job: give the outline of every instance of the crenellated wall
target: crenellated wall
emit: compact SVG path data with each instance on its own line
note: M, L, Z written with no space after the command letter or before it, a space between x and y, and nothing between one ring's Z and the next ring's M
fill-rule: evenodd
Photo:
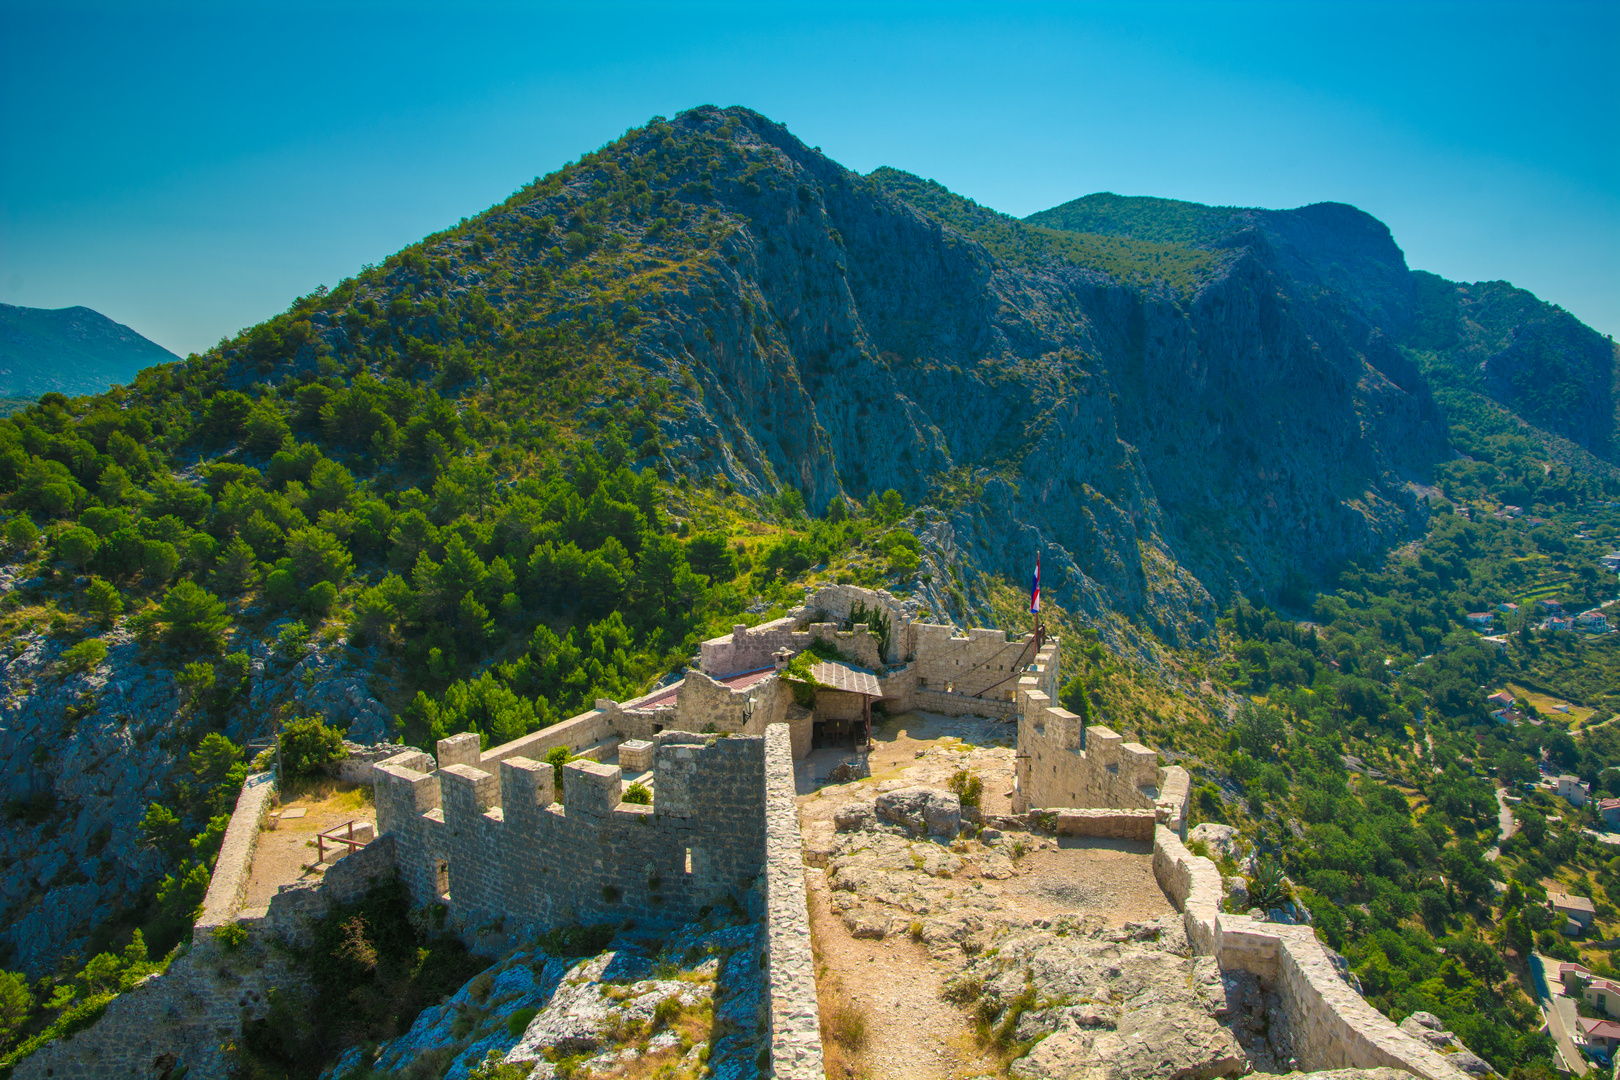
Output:
M1052 704L1060 668L1058 640L1046 641L1035 660L1034 670L1020 678L1017 685L1018 749L1014 811L1022 812L1032 808L1154 808L1160 800L1160 788L1164 781L1156 752L1098 723L1085 728L1077 715Z
M642 912L677 921L695 918L701 906L747 890L762 867L764 852L763 738L755 736L705 736L666 731L656 736L653 806L623 805L620 768L592 761L574 761L564 766L561 800L555 798L552 766L519 756L498 761L498 774L464 761L453 739L441 742L439 769L420 751L409 751L377 766L378 832L393 835L399 872L416 904L443 902L464 922L510 918L518 922L552 925L575 920L604 921Z

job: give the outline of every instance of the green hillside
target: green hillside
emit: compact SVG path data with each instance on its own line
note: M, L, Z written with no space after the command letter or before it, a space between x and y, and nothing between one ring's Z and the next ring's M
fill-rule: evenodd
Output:
M985 246L994 256L1019 265L1036 266L1048 260L1059 260L1106 274L1139 287L1159 281L1180 292L1192 291L1215 269L1215 256L1174 239L1144 238L1097 229L1083 229L1033 216L1024 221L990 210L933 182L890 168L880 168L869 175L880 185L936 219Z

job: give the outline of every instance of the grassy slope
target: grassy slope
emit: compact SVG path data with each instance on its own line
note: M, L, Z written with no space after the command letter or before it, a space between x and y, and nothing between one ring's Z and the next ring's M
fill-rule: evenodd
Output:
M1019 220L979 205L935 183L892 168L880 168L869 175L885 190L909 202L923 212L980 243L996 257L1021 265L1035 266L1054 259L1107 274L1120 281L1143 287L1159 281L1180 292L1190 292L1215 268L1214 255L1180 242L1137 238Z

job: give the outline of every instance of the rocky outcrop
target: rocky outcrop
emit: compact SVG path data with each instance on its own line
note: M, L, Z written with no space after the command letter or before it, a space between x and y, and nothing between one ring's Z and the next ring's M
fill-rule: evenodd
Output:
M678 928L663 938L625 932L600 953L582 958L532 944L513 950L469 982L444 1003L420 1012L408 1032L379 1046L371 1070L399 1072L419 1062L432 1062L447 1080L465 1080L471 1071L491 1061L530 1066L529 1076L543 1080L563 1075L553 1063L566 1058L574 1069L600 1075L631 1067L652 1072L665 1065L688 1072L739 1080L756 1075L763 991L756 926L715 919ZM362 1071L363 1051L358 1046L344 1053L322 1076L336 1080Z
M86 672L70 673L61 668L60 654L73 643L30 629L15 635L0 657L0 787L11 810L0 822L0 857L7 869L0 879L0 947L7 951L5 967L37 975L50 970L62 954L85 951L91 932L169 869L160 855L143 847L138 828L150 802L174 803L174 784L188 775L186 758L212 718L187 706L177 686L173 660L144 650L126 630L118 626L100 638L109 647L105 662ZM265 640L242 640L252 659L251 692L234 697L225 713L223 733L239 744L268 733L272 708L291 703L297 715L317 715L367 742L383 741L389 731L389 712L371 690L367 656L343 647L312 648L293 664L274 658ZM43 579L12 585L34 601L48 594ZM184 823L199 831L206 821Z

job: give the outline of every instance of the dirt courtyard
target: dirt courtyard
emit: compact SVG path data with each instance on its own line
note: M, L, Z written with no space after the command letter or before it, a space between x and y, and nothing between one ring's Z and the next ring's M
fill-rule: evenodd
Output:
M1096 916L1113 926L1150 921L1175 910L1153 878L1150 842L1050 837L1018 828L976 830L970 823L956 839L909 837L890 829L837 831L833 821L840 808L913 784L943 789L962 772L982 782L981 807L986 816L1009 815L1013 762L1010 726L993 721L942 718L913 713L892 718L876 732L870 779L822 787L800 797L811 919L829 1077L913 1080L999 1075L1004 1064L978 1036L971 1009L950 1004L941 997L946 981L983 950L997 928L1051 924L1062 918Z
M264 909L281 886L305 880L319 880L326 867L315 865L318 857L316 834L351 821L375 823L375 810L370 786L319 780L292 780L282 802L259 835L243 910Z

